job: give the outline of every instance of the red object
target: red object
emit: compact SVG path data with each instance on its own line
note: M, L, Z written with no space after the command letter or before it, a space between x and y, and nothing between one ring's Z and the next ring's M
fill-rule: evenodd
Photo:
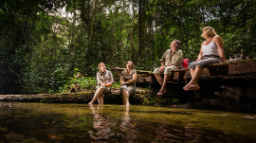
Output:
M182 68L188 68L188 67L190 63L190 59L183 59L182 62Z

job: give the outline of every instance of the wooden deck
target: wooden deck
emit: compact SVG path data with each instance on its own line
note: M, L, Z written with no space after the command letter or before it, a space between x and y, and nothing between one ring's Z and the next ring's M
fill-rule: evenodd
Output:
M222 63L218 63L211 65L204 69L202 74L199 79L210 79L214 78L231 79L245 78L246 79L256 79L256 59L246 59L248 60L230 61L226 61ZM174 70L168 83L177 84L185 84L186 81L187 83L187 79L191 78L190 72L189 74L189 69L177 69L175 70ZM157 83L157 82L152 71L147 71L137 70L138 75L137 82L138 83L148 83L153 84ZM115 73L114 76L115 80L119 80L119 79L121 72L126 68L121 68L117 67L110 70Z

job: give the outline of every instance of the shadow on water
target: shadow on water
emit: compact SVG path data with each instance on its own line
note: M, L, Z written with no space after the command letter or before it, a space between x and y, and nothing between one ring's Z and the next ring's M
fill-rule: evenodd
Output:
M117 105L91 106L87 106L76 104L53 104L31 103L0 103L0 142L100 142L150 142L154 143L163 142L230 142L238 143L245 142L254 142L256 138L256 131L255 127L256 123L256 115L221 111L210 111L191 109L178 109L161 107L133 106L128 107Z

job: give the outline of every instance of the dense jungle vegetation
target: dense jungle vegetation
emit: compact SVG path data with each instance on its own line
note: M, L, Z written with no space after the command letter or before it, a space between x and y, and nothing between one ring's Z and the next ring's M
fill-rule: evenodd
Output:
M201 36L203 26L212 26L224 40L224 47L227 58L231 58L238 53L242 53L246 56L255 57L256 33L256 0L0 0L0 55L1 59L0 64L0 93L32 93L36 91L43 91L47 92L52 91L57 92L61 86L68 83L76 72L81 72L87 77L94 77L97 70L97 64L100 62L105 62L108 68L113 67L124 67L127 60L132 60L137 69L151 70L155 67L159 66L159 59L169 46L170 42L174 39L179 39L182 43L182 49L184 53L184 58L189 58L195 60L199 52L201 43L204 39Z

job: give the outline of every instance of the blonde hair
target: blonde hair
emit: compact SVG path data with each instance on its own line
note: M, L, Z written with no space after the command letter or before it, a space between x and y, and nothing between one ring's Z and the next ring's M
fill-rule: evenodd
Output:
M98 64L98 68L100 71L100 66L103 64L105 67L105 63L101 62Z
M179 49L181 46L181 41L180 41L176 39L172 40L175 41L176 48Z
M217 35L217 34L214 29L214 28L210 26L207 26L203 28L203 32L201 36L204 38L208 37L211 38Z
M134 65L133 62L132 61L128 61L126 64L129 62L131 62L132 64L132 71L134 69ZM129 69L124 70L127 71Z

